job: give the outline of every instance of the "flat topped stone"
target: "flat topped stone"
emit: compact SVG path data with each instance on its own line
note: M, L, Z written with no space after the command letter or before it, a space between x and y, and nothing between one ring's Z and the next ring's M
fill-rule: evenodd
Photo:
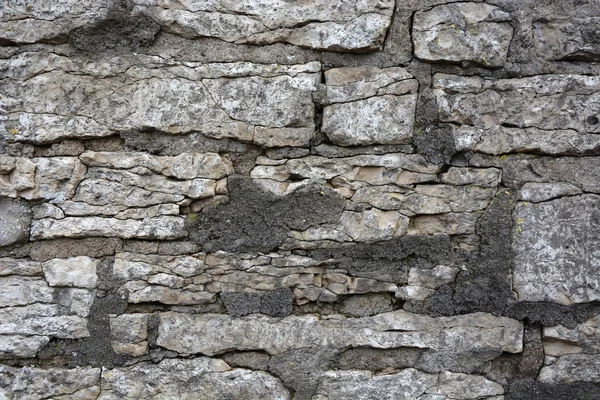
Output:
M582 303L600 300L600 281L598 277L600 265L600 195L581 195L572 197L564 197L541 203L518 203L514 214L513 245L514 256L513 261L514 268L513 275L514 289L520 301L546 301L569 305L575 303Z
M453 3L434 7L427 11L418 11L415 15L413 25L413 41L416 57L422 60L435 62L440 61L458 62L463 61L472 61L491 68L501 67L505 64L509 47L513 32L509 14L498 7L482 3Z
M203 0L176 1L172 0L134 0L134 13L141 13L149 16L166 31L189 38L206 37L216 37L229 42L260 44L283 42L320 50L360 52L377 50L382 44L394 9L394 0L313 0L297 2L291 2L283 0L259 0L237 2L226 0L209 1Z

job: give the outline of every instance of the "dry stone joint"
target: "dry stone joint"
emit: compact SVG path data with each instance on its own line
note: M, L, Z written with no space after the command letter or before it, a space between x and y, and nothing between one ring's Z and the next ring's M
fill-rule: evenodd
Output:
M600 4L592 0L78 0L7 0L0 3L0 400L222 399L263 400L600 400Z

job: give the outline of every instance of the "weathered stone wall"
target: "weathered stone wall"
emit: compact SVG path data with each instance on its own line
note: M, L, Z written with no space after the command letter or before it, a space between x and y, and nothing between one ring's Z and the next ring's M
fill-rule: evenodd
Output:
M600 399L600 3L596 0L506 0L458 2L427 0L3 0L0 9L0 399L197 399L418 400L472 399L515 400Z

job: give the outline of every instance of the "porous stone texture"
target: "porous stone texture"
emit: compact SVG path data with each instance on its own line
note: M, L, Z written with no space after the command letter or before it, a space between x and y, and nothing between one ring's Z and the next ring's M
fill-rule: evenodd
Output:
M600 3L589 0L301 0L54 0L9 0L0 4L0 399L411 400L571 400L600 398L600 38Z

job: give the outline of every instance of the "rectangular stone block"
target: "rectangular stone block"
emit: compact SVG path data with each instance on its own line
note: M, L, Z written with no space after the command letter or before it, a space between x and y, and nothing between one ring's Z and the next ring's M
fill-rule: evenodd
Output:
M514 215L513 242L513 289L520 301L545 301L568 305L600 300L600 281L598 277L600 262L600 195L581 195L572 197L565 197L541 203L518 203Z
M481 313L461 316L436 318L402 311L396 311L371 317L335 320L323 320L311 315L286 317L282 319L254 315L238 318L214 314L192 315L169 312L160 314L159 332L157 344L168 349L182 353L191 354L199 353L207 355L218 354L233 348L240 350L263 350L271 354L279 354L292 350L310 347L319 347L326 343L328 348L368 347L381 348L415 347L456 352L466 352L480 350L499 350L516 353L522 351L522 323L512 319Z
M267 146L308 145L309 138L306 133L314 131L314 107L312 95L320 81L320 64L316 62L291 66L251 64L242 62L226 64L170 64L159 58L146 58L113 60L108 66L83 65L72 62L69 58L38 55L40 63L51 62L54 68L40 71L26 71L9 77L3 84L4 121L0 126L0 135L10 141L24 141L36 143L49 143L67 138L83 138L109 136L121 131L153 129L171 133L194 131L215 138L232 138L244 141L252 141L258 128L258 143ZM16 68L30 61L31 56L17 56L4 62L6 69ZM265 129L281 137L276 140L265 139ZM165 68L152 68L144 66L150 61ZM131 68L119 69L120 63L129 64ZM300 141L294 136L301 132L304 139Z

